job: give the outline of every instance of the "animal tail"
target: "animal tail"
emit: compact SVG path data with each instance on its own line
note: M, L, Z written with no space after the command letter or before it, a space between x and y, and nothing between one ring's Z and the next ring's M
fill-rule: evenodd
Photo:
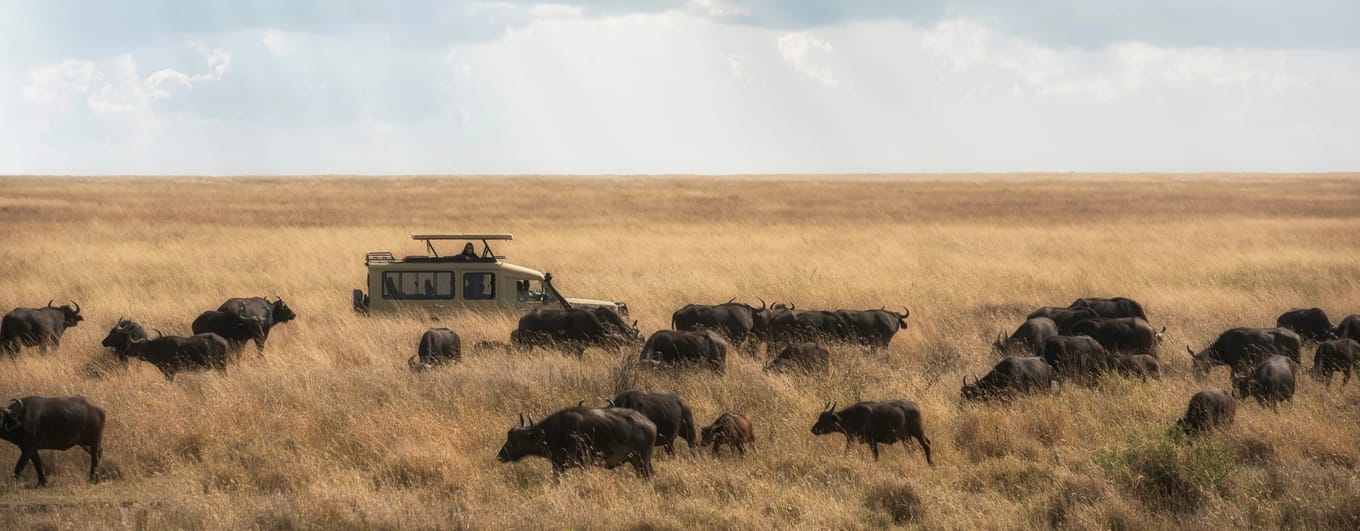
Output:
M692 451L696 446L697 442L695 425L692 410L685 408L682 412L682 420L680 428L680 436L685 440Z

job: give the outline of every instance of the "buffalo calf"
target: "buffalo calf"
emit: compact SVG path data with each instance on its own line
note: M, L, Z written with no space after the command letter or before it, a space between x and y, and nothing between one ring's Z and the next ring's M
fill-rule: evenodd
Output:
M740 414L725 412L718 417L711 425L701 430L701 446L712 445L714 455L718 457L721 445L726 444L736 449L738 453L744 455L748 446L754 446L755 439L752 426L748 418Z
M1360 362L1360 342L1349 338L1323 341L1317 346L1310 374L1316 379L1325 381L1329 387L1334 372L1342 372L1344 376L1342 386L1349 382L1353 367Z
M786 347L766 366L765 370L775 372L789 370L808 372L826 372L829 368L830 353L827 348L817 343L808 342L793 344Z
M1275 355L1259 363L1251 374L1243 376L1232 376L1235 395L1240 398L1256 397L1259 404L1274 406L1279 402L1291 400L1295 390L1295 375L1297 371L1297 364L1291 359L1285 356Z
M408 366L415 371L425 370L451 362L458 362L461 358L461 338L453 331L445 327L428 329L422 336L419 343L417 354L408 359Z
M1236 402L1228 393L1220 390L1201 390L1191 397L1184 417L1177 422L1178 426L1188 435L1193 437L1211 430L1233 423L1236 410Z
M65 450L78 445L90 454L89 481L93 482L101 451L101 441L105 420L105 411L82 396L50 398L32 396L12 400L8 408L0 412L0 438L15 444L20 450L19 460L14 470L14 478L19 479L28 462L32 460L38 479L37 486L44 486L47 480L39 450Z

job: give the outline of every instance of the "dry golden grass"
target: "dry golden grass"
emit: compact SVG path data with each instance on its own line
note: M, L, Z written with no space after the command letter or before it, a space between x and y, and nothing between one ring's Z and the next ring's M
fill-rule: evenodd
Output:
M1256 176L1029 175L917 177L606 178L0 179L0 307L78 299L88 320L68 332L60 352L0 362L0 397L83 394L109 411L101 482L84 482L84 452L49 453L51 487L34 490L31 469L22 482L0 480L0 511L8 527L345 528L776 528L870 528L901 524L938 528L1360 527L1360 385L1326 391L1306 379L1295 401L1275 412L1242 403L1236 426L1191 446L1167 432L1195 389L1227 386L1221 367L1203 385L1192 380L1183 345L1201 346L1230 326L1266 326L1287 307L1320 305L1336 318L1360 311L1360 176ZM509 261L553 272L567 294L627 301L646 331L668 326L670 312L686 303L762 298L810 307L911 307L911 327L878 356L840 348L829 376L765 375L761 360L734 354L726 374L644 374L631 377L650 390L680 392L705 424L727 409L753 417L759 446L748 458L658 455L654 480L642 482L628 470L572 470L554 487L546 460L499 465L494 454L521 410L541 416L579 400L598 401L615 393L620 354L591 350L582 361L550 353L470 353L460 366L414 375L404 366L427 322L411 317L355 317L349 309L349 290L361 285L365 250L419 251L407 234L419 230L514 231ZM1142 300L1155 324L1168 326L1165 381L1145 384L1119 379L1002 405L960 403L958 381L987 371L997 359L987 346L999 330L1011 330L1032 307L1113 294ZM265 360L247 357L226 374L185 374L170 385L149 365L113 365L98 343L119 315L182 334L194 316L232 295L283 295L301 317L275 331ZM876 464L863 446L843 456L838 437L814 438L808 430L824 400L910 398L922 406L938 466L927 468L920 451L892 445ZM506 339L512 319L455 316L443 321L471 341ZM3 444L0 467L17 460L16 448Z

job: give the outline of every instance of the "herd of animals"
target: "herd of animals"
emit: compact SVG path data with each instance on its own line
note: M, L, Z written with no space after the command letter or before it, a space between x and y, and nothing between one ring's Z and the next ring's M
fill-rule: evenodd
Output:
M760 307L732 301L716 305L687 305L672 314L672 329L657 331L647 337L608 308L539 309L522 316L508 343L480 342L474 348L528 349L542 346L580 355L588 347L619 349L643 344L635 360L640 366L723 371L728 348L741 348L754 355L763 344L774 354L766 371L825 372L831 363L831 344L859 345L872 351L885 347L906 326L910 310L800 310L792 305L762 303ZM961 397L968 400L1007 400L1022 394L1059 390L1062 384L1094 385L1107 371L1144 379L1161 377L1158 349L1166 329L1155 330L1140 303L1128 298L1080 298L1067 307L1039 307L1009 336L1001 334L991 346L1004 356L986 376L962 383ZM651 451L658 446L673 454L677 437L693 449L710 445L716 455L724 444L743 455L756 439L748 416L723 411L712 424L697 431L691 408L678 395L629 390L598 408L579 403L538 420L522 414L496 457L505 463L536 455L549 459L555 482L566 468L601 465L610 469L628 462L641 477L652 475ZM1234 421L1237 400L1253 397L1266 407L1292 399L1304 344L1315 345L1311 375L1329 385L1335 372L1342 372L1344 386L1360 360L1360 315L1350 315L1334 326L1321 308L1285 311L1273 328L1231 328L1198 353L1189 348L1196 378L1202 381L1216 365L1228 365L1231 392L1211 389L1194 393L1178 426L1192 437ZM262 356L271 328L298 317L281 298L234 298L192 321L193 336L149 336L142 325L120 317L101 344L124 362L135 357L158 368L171 383L178 372L226 369L252 341ZM64 450L80 445L90 454L89 479L94 482L105 419L104 410L83 397L30 397L15 399L0 414L0 437L20 447L20 457L13 473L17 479L31 460L40 486L47 482L38 450ZM880 444L919 442L928 464L933 463L920 408L909 400L863 401L838 410L834 402L826 404L811 429L814 435L839 433L845 437L847 452L855 442L868 445L876 460ZM64 331L83 321L79 304L53 306L50 301L45 308L16 308L0 320L0 355L17 356L22 348L57 349ZM417 372L460 361L462 339L448 327L427 329L408 365Z

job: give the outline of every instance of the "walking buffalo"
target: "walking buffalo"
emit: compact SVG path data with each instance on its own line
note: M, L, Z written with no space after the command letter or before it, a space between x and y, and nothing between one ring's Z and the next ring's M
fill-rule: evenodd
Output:
M1057 323L1048 317L1036 317L1025 320L1008 338L999 333L998 338L992 345L1002 355L1017 355L1022 352L1026 354L1037 355L1041 354L1042 345L1048 337L1059 335Z
M263 353L266 337L266 327L264 318L253 315L245 316L233 312L219 311L207 311L199 315L191 325L192 333L197 334L213 333L227 340L233 353L239 353L247 342L253 341L257 348L257 352Z
M592 346L616 350L626 344L635 342L640 336L635 323L630 327L612 309L601 307L589 309L581 308L557 309L536 309L522 316L515 331L511 332L511 343L521 349L537 346L561 348L578 356L582 355L585 349Z
M1094 310L1101 318L1129 318L1136 317L1148 321L1147 315L1141 305L1137 301L1124 297L1115 297L1113 298L1080 298L1074 301L1069 307L1074 309L1083 308Z
M296 319L297 315L280 297L271 302L268 298L258 297L251 297L247 298L231 298L218 307L217 311L236 313L243 317L258 317L261 321L264 339L267 340L270 330L276 325L288 322ZM261 353L263 350L263 340L258 343Z
M1066 335L1070 334L1073 326L1078 322L1090 319L1096 319L1102 317L1095 310L1087 308L1041 307L1027 315L1026 320L1042 317L1048 318L1054 321L1059 334Z
M62 335L67 328L76 326L83 320L78 302L54 308L50 300L45 308L16 308L5 315L0 321L0 354L7 354L12 358L16 356L22 347L39 347L44 354L50 347L59 348Z
M1280 315L1277 319L1277 327L1285 328L1296 332L1302 339L1319 342L1335 337L1335 331L1326 313L1321 308L1293 308Z
M1184 417L1176 423L1187 435L1193 437L1223 426L1232 424L1235 417L1236 403L1232 396L1222 390L1201 390L1191 397Z
M661 330L652 334L645 343L639 356L639 360L652 362L659 365L675 367L695 365L709 368L718 372L724 372L727 349L727 342L714 331L708 330L692 332Z
M965 377L961 391L963 398L970 400L983 400L993 398L1008 398L1017 394L1052 389L1057 375L1055 369L1040 357L1007 357L996 364L990 372L980 379L975 379L970 385Z
M840 314L831 311L786 309L772 312L770 316L768 340L776 349L793 343L823 341L830 342L851 342L853 337L851 327Z
M453 331L445 327L431 328L422 334L419 344L417 354L408 359L408 366L415 371L424 371L451 362L458 362L461 358L461 338Z
M1341 371L1344 376L1342 385L1346 385L1351 377L1352 370L1360 361L1360 342L1349 338L1343 338L1320 342L1315 351L1313 366L1310 370L1310 374L1316 379L1325 381L1329 387L1334 372Z
M44 486L48 482L39 450L66 450L78 444L90 454L88 481L94 482L97 467L102 451L101 442L105 421L105 411L82 396L50 398L31 396L12 400L8 408L0 412L0 438L15 444L20 450L19 460L14 470L14 478L19 479L28 462L32 462L38 478L37 486Z
M1186 349L1191 355L1197 379L1203 379L1215 365L1227 365L1235 372L1249 369L1262 359L1275 354L1287 355L1298 363L1300 358L1301 340L1297 334L1289 330L1281 328L1233 328L1224 332L1208 347L1197 354L1187 345Z
M1094 383L1097 376L1109 368L1112 360L1108 352L1095 340L1088 336L1059 336L1049 337L1044 343L1042 359L1054 368L1059 378L1080 381L1089 385Z
M696 447L696 438L695 425L691 408L676 394L648 393L637 389L623 392L612 399L611 406L633 409L647 417L656 427L656 436L655 445L664 447L668 454L674 455L674 441L678 436L686 442L692 453Z
M656 426L638 411L625 408L594 408L579 406L561 410L536 423L531 414L526 421L522 414L519 425L510 429L505 443L496 456L501 463L518 461L526 456L540 456L550 459L554 483L560 481L561 473L568 468L598 465L611 469L625 462L631 463L639 476L646 478L653 474L651 456L657 433Z
M887 347L897 332L908 328L907 319L911 313L905 306L903 314L884 309L874 310L838 310L834 313L839 317L848 335L847 339L851 342L866 346L872 351Z
M1259 363L1250 374L1232 377L1235 396L1243 399L1254 396L1261 405L1274 405L1281 401L1291 400L1295 390L1295 377L1298 365L1291 359L1285 356L1273 355Z
M141 327L134 322L121 320L104 340L104 345L113 348L121 358L138 357L156 367L169 381L173 381L175 374L179 372L192 372L210 369L225 373L230 346L226 340L213 333L198 334L188 337L164 336L157 331L158 337L153 339L134 339L132 329Z
M1339 338L1348 338L1360 341L1360 315L1353 314L1346 317L1337 325L1334 333Z
M148 338L144 328L138 323L120 317L115 325L101 343L103 347L112 348L119 359L125 362L129 356L128 349L131 340L144 340Z
M817 343L808 342L790 345L784 348L766 367L767 371L776 372L790 370L809 372L826 372L829 368L830 353L826 347Z
M854 441L869 445L875 461L879 458L878 444L890 444L900 441L906 442L915 437L922 447L928 464L933 465L930 443L924 432L920 409L914 402L902 400L892 400L877 402L860 402L836 412L834 403L828 404L810 431L815 435L842 433L846 438L847 452Z
M712 445L714 455L718 456L722 444L726 444L736 449L738 453L744 455L748 446L754 446L755 437L750 420L745 416L740 414L725 412L720 415L711 425L701 430L701 446Z
M689 304L672 314L672 328L681 331L713 330L721 334L734 347L744 347L749 351L754 352L768 331L768 320L770 311L762 298L762 305L759 309L748 304L732 302L716 305L707 305Z
M1166 328L1159 332L1141 318L1135 317L1126 317L1122 318L1102 318L1086 320L1075 323L1071 328L1071 335L1081 335L1090 336L1102 345L1107 351L1134 354L1144 354L1155 355L1157 344Z

